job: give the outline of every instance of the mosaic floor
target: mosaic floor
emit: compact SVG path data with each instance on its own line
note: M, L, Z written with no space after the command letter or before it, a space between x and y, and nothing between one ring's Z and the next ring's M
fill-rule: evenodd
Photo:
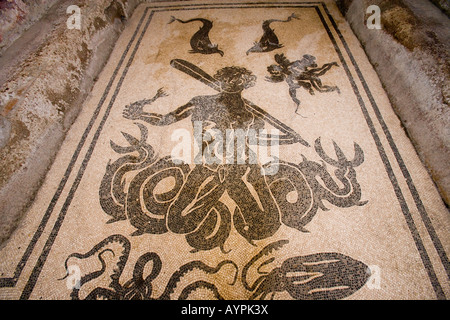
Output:
M415 299L444 299L450 297L449 275L450 223L449 214L405 134L369 61L333 1L318 2L230 1L203 1L142 4L135 12L58 155L36 199L17 231L0 251L0 299Z

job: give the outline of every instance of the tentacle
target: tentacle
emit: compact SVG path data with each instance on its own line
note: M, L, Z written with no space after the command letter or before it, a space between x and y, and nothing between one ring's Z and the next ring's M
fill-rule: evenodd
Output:
M249 298L249 300L256 300L259 296L259 300L264 300L267 295L271 292L270 286L267 280L264 278L261 284L257 286L256 290L253 293Z
M158 276L160 272L162 267L162 263L159 255L153 252L148 252L139 257L135 265L132 279L127 282L123 285L123 291L121 295L125 300L147 300L151 299L152 291L152 281ZM149 261L153 261L151 273L144 279L144 269L146 265Z
M81 286L87 282L92 280L104 273L106 266L102 256L105 252L111 252L115 255L118 254L117 259L116 267L110 277L112 281L109 286L115 290L118 291L121 287L119 283L119 279L122 272L128 259L131 245L128 239L121 235L112 235L99 243L86 253L82 254L78 253L74 253L68 256L64 264L67 273L68 267L68 262L70 258L86 259L98 253L98 257L102 265L102 269L86 275L81 278L80 281ZM120 253L114 252L112 244L116 244L117 242L122 249ZM78 295L79 289L75 289L72 293L72 298L77 299ZM63 279L67 278L68 274L67 274Z
M268 274L268 272L265 272L261 271L261 268L268 264L272 263L275 259L273 256L272 258L271 258L267 260L262 263L261 264L257 269L257 272L260 274Z
M106 264L102 256L105 252L110 252L114 253L111 249L106 249L98 253L98 258L101 264L101 269L88 274L81 277L80 280L79 286L73 288L73 290L71 294L71 298L74 300L78 300L80 299L79 294L80 288L86 283L101 276L105 271L106 269Z
M152 269L151 273L147 276L145 280L154 280L159 274L161 270L162 266L162 262L158 254L157 254L153 252L149 252L141 256L136 263L135 266L133 273L133 278L135 281L142 282L144 281L143 272L144 272L144 268L149 261L152 261L153 263Z
M127 147L121 147L111 141L111 146L114 151L121 154L127 153L138 152L137 156L130 154L125 155L114 162L107 165L105 174L102 180L99 191L100 205L105 212L113 218L108 223L126 219L125 210L126 193L124 190L124 177L128 172L146 167L156 160L154 150L151 146L146 143L148 135L148 130L142 124L136 123L141 132L141 138L137 139L130 135L122 132L123 135L130 145Z
M252 285L249 285L247 281L247 274L249 270L258 260L276 250L278 250L289 242L288 240L280 240L278 241L270 244L265 247L246 264L242 270L242 276L241 278L243 286L249 291L254 291L257 286L265 279L265 276L262 276L257 279Z
M322 145L321 144L321 138L318 138L315 142L315 149L316 151L323 160L327 163L335 167L340 167L340 163L337 161L328 156L323 149Z
M205 281L200 280L190 284L184 288L182 292L178 298L178 300L186 300L192 292L196 291L200 288L205 288L211 291L214 295L216 299L220 300L224 300L224 299L220 294L216 286L215 285Z
M193 261L182 266L179 270L175 272L169 280L167 285L162 295L156 300L169 300L171 295L185 274L196 269L200 270L208 274L214 274L220 271L220 270L224 265L231 264L236 270L234 278L230 285L234 285L237 279L238 273L238 267L233 261L229 260L224 260L215 267L211 267L207 265L201 261Z
M92 291L86 296L85 300L120 300L120 296L116 291L109 289L103 288L97 287L99 288L96 288Z

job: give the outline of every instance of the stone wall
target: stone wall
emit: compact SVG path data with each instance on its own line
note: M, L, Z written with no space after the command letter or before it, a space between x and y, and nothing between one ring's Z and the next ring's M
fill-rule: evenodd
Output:
M450 166L448 165L450 157L450 63L449 59L450 45L450 21L443 11L445 7L438 8L427 0L337 0L339 6L365 50L376 70L389 96L394 108L416 148L417 152L429 171L447 204L450 205ZM381 10L381 30L369 30L365 24L369 15L365 12L370 5L378 5Z
M96 1L82 0L39 0L33 1L11 0L1 0L0 8L0 102L0 243L7 239L32 201L46 174L68 130L75 119L97 76L102 69L127 19L131 15L139 0L100 0ZM65 12L70 5L77 5L81 10L81 29L68 29L66 21L71 16Z
M58 0L38 0L32 1L12 0L0 0L0 55L31 26L43 16Z
M431 0L435 5L439 7L442 11L446 13L447 16L450 16L450 1L448 0Z

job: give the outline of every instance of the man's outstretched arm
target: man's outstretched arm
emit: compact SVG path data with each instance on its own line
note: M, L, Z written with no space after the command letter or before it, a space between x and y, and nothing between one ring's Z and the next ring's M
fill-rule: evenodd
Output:
M159 126L164 126L169 125L184 119L190 116L195 106L192 102L190 102L165 115L154 113L148 113L143 111L143 106L153 103L157 98L167 95L160 89L156 95L151 99L145 99L134 103L125 107L123 114L124 118L132 120L141 120L146 122L152 125Z

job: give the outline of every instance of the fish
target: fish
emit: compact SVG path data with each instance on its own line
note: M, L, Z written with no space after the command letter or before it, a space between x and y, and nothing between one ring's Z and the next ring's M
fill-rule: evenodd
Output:
M283 47L279 40L274 31L270 26L272 22L289 22L293 19L300 20L294 13L285 20L281 20L275 19L265 20L262 25L262 28L264 33L259 42L255 42L253 47L249 49L246 53L248 55L252 52L269 52Z
M176 21L184 24L189 23L196 21L202 22L202 26L200 28L190 39L190 43L192 50L188 51L191 53L209 54L213 54L217 53L223 56L224 52L218 48L218 45L212 43L209 37L209 33L213 26L213 22L209 20L202 18L196 18L188 20L183 20L176 18L172 16L168 24L170 24Z

